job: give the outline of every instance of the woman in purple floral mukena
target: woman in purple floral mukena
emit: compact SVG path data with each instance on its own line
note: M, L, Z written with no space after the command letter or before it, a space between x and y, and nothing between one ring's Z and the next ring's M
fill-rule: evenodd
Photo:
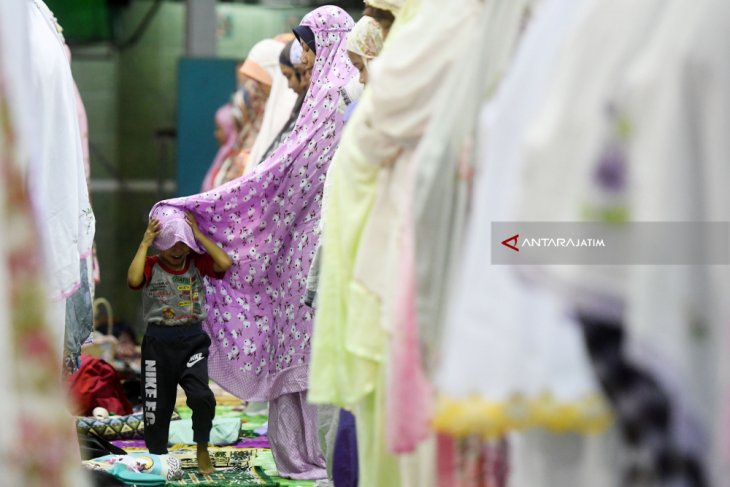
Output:
M323 6L307 14L295 31L303 46L303 63L313 63L311 83L295 127L282 144L249 174L202 194L168 200L160 203L191 211L196 216L200 229L221 245L235 263L223 280L206 282L208 317L205 326L212 339L209 361L209 376L236 396L249 401L270 401L269 438L280 475L297 479L326 479L325 462L318 443L315 406L307 404L305 399L313 320L313 311L303 303L308 272L317 244L323 187L328 167L341 137L342 121L337 111L340 90L356 73L347 56L347 34L354 25L352 18L339 7Z

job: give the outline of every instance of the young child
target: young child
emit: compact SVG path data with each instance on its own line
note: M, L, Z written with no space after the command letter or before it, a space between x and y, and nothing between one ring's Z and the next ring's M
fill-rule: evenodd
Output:
M208 385L208 358L210 338L203 330L202 321L206 319L204 284L201 277L222 278L233 263L230 257L200 231L193 214L160 203L153 208L146 231L128 271L128 284L132 289L142 289L144 318L148 324L142 345L142 374L144 386L143 395L145 419L145 442L151 454L167 454L169 426L176 399L177 384L181 385L187 396L187 404L192 410L194 440L197 444L197 461L201 473L211 473L213 468L208 451L208 442L216 405L214 396ZM146 256L151 245L160 250L157 256Z

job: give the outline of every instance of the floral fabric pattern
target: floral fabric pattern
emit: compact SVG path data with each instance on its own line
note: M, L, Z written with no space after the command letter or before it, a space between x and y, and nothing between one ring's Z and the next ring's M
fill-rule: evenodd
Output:
M66 486L87 485L80 477L78 446L72 425L72 419L63 407L48 408L48 404L59 405L62 401L60 358L45 315L47 293L42 281L41 251L37 243L39 238L25 184L20 174L16 147L17 143L5 92L3 66L0 58L0 220L4 229L3 244L0 248L0 265L8 287L3 299L3 311L0 315L1 337L9 339L6 346L9 352L0 381L9 384L9 389L3 390L4 432L0 447L0 467L4 485L22 485L28 487ZM38 445L43 445L44 455L38 455Z
M355 25L353 29L348 36L347 49L352 52L361 56L365 62L374 58L379 54L383 46L383 30L379 23L373 18L368 16L363 16Z
M339 7L325 6L311 12L301 21L315 33L317 51L311 85L294 128L282 144L249 174L203 194L169 200L163 203L191 210L198 219L199 226L230 255L235 263L222 280L207 281L208 318L205 327L212 339L208 370L211 378L234 395L249 400L265 400L306 389L313 316L312 310L304 304L307 275L319 238L316 231L320 218L322 194L326 173L340 139L342 120L336 109L339 99L339 91L356 73L346 54L346 34L354 25L352 18Z

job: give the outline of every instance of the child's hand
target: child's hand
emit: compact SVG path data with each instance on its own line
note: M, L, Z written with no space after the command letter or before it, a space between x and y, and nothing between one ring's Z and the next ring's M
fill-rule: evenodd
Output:
M197 224L195 217L190 211L186 211L186 220L192 228L194 235L197 239L201 232Z
M156 237L158 236L161 230L161 225L159 221L153 218L154 219L150 219L146 230L143 237L142 243L147 246L151 246Z

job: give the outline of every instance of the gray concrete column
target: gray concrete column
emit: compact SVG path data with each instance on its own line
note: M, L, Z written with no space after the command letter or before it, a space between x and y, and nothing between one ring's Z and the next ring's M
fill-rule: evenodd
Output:
M217 54L217 36L216 34L217 22L216 10L217 0L187 0L186 3L187 8L186 13L186 56L191 57L215 57Z

